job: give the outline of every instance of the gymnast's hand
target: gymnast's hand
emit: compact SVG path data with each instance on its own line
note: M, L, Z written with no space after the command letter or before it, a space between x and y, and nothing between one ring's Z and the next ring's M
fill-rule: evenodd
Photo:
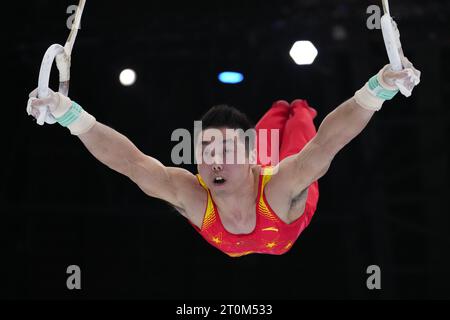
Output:
M50 113L56 118L60 117L66 113L69 109L72 103L71 99L68 98L59 93L56 93L49 88L49 95L46 97L41 99L37 98L37 88L29 94L29 98L27 106L27 114L37 119L40 114L39 108L43 106L48 106Z
M415 68L411 62L404 56L400 58L402 58L402 62L404 69L400 71L393 71L390 65L385 66L382 70L382 86L388 89L399 89L402 94L407 97L411 96L413 90L420 82L421 72Z

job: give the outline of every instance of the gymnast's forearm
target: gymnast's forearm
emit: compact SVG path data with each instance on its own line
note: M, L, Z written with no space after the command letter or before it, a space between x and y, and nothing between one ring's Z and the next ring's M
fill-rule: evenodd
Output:
M112 169L122 174L129 176L131 171L133 170L132 166L145 156L128 138L111 128L98 122L95 118L75 102L59 93L51 91L47 98L37 99L37 89L30 94L30 99L28 103L27 110L28 114L39 117L39 108L43 106L47 106L54 117L60 125L69 129L72 135L79 137L82 142L95 158Z
M333 111L325 118L320 126L315 140L318 144L327 148L327 149L335 154L363 131L373 116L375 111L368 110L361 107L353 97L343 103Z
M420 81L420 73L405 57L402 61L406 67L404 70L396 72L391 70L390 65L387 65L383 68L364 85L361 89L357 91L353 97L342 104L327 116L322 123L314 140L317 144L322 146L329 154L334 155L358 135L367 125L373 116L375 112L381 110L383 103L387 100L391 100L399 92L399 88L403 89L402 93L407 96L410 95L413 89Z
M128 176L129 173L133 164L137 162L142 153L127 137L113 129L103 124L96 122L94 126L88 131L78 136L79 138L91 154L102 163L114 170L120 173Z

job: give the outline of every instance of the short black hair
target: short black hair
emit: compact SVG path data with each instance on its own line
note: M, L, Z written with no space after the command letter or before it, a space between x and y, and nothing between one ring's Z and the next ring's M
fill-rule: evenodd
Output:
M234 107L226 104L222 104L214 106L203 115L201 119L203 129L215 128L226 127L232 129L242 129L245 131L254 127L253 123L249 119L246 114Z
M200 120L202 123L202 130L214 128L216 129L221 128L238 129L242 129L244 133L250 129L254 129L255 127L253 123L246 114L234 107L226 104L222 104L214 106L210 109L202 116ZM256 136L252 133L250 136L250 141L245 140L245 146L248 153L250 146L254 146Z

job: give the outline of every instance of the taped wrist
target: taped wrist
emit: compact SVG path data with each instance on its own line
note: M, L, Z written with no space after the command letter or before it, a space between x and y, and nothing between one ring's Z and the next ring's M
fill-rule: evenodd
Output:
M383 81L383 72L387 66L376 75L371 78L365 85L365 86L356 92L354 97L357 103L362 107L368 110L373 111L379 111L386 100L391 100L400 91L395 87L390 85Z
M58 110L60 116L58 117L58 113L54 115L57 121L60 125L69 129L72 135L78 136L87 132L95 125L96 119L91 115L84 110L80 105L73 101L70 101L70 107L68 107L68 101L66 101L71 99L66 98L67 100L62 104L61 109L67 111L61 115L61 110Z

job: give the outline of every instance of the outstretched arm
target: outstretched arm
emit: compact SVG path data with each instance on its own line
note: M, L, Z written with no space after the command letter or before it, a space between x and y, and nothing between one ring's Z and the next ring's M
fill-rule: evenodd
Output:
M75 104L68 98L53 92L48 98L42 99L34 98L36 92L32 92L28 112L37 118L40 106L48 105L52 114L56 117L59 123L69 128L72 134L78 136L90 153L103 164L116 171L128 177L140 187L147 195L164 200L175 207L183 214L184 210L184 204L180 195L182 190L190 190L196 183L196 177L185 169L165 167L161 162L143 153L126 137L115 130L98 122L80 107Z
M128 177L134 182L149 196L161 199L168 202L180 211L183 211L183 202L180 198L180 191L185 189L186 184L195 183L196 179L189 171L180 168L166 167L158 160L143 153L126 137L115 130L98 122L88 131L78 136L85 146L94 157L110 168Z
M397 72L393 72L387 67L383 68L377 76L372 78L369 82L350 99L343 103L327 116L320 126L316 135L305 147L301 152L285 159L279 164L278 179L284 180L285 190L291 199L295 198L327 172L335 155L359 134L367 125L376 111L380 110L384 100L392 98L398 90L395 86L395 81L402 81L404 85L412 88L417 84L421 74L409 63L410 68Z
M141 151L125 136L111 128L97 121L90 130L78 136L79 138L91 154L98 160L110 168L124 175L128 176L132 166L141 155Z
M301 152L285 159L280 163L278 179L282 177L289 192L290 198L295 198L312 183L322 177L328 170L336 154L365 128L376 111L372 111L362 108L356 101L354 97L341 104L323 120L315 137L305 146Z

